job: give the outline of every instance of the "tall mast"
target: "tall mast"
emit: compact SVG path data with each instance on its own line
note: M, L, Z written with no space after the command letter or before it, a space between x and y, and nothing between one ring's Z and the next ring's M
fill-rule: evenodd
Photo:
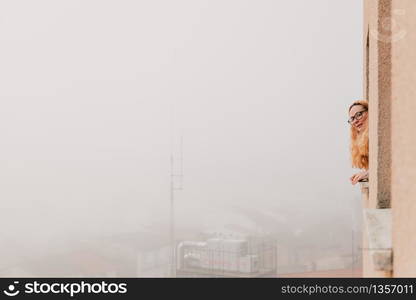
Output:
M171 109L171 145L170 154L170 235L169 233L170 239L170 277L176 277L176 264L177 260L176 255L176 246L175 223L175 191L183 190L183 136L180 137L180 156L179 161L180 165L179 174L175 174L175 167L174 144L174 121L173 106ZM178 177L179 184L174 185Z

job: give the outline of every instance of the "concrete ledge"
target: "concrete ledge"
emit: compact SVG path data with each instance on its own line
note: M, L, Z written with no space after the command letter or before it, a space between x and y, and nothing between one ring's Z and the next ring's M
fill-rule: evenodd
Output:
M361 189L363 189L367 188L368 190L369 186L369 182L367 181L363 182L359 182L359 183L361 187Z
M370 207L369 200L369 183L368 181L366 182L359 182L362 195L363 204L363 208L368 208Z
M370 252L373 266L375 271L392 271L392 230L391 209L364 209L364 220L368 243L368 248L363 250Z

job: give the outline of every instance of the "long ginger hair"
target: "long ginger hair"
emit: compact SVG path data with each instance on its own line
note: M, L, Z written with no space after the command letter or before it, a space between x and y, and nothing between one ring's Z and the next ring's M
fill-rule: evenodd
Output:
M351 154L352 166L356 168L368 170L369 164L369 152L368 123L368 116L367 119L367 125L361 133L355 127L351 125L350 129L351 143L351 148L350 146ZM349 108L349 112L354 105L360 105L364 107L368 112L368 101L364 100L360 100L354 102Z

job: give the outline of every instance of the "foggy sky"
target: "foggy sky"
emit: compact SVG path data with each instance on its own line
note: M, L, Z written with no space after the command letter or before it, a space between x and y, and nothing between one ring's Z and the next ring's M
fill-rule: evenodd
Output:
M296 214L295 230L329 220L350 220L357 204L358 188L351 186L348 179L353 171L350 166L348 148L347 106L362 95L362 1L310 1L242 0L108 1L99 0L77 1L1 1L0 5L0 202L0 239L14 239L18 243L52 243L63 236L89 235L133 231L155 224L165 224L169 217L170 143L173 131L175 159L179 157L179 138L183 136L183 191L175 193L177 226L217 227L232 220L226 220L242 207L269 214L282 222L291 222ZM234 223L245 222L236 217ZM177 159L174 170L179 170Z

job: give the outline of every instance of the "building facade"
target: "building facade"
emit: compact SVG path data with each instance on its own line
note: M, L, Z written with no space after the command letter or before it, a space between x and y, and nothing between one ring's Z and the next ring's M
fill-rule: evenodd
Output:
M369 100L370 112L369 132L370 140L370 179L368 185L362 184L364 208L363 266L363 277L416 277L416 233L416 159L416 0L364 0L364 98Z

